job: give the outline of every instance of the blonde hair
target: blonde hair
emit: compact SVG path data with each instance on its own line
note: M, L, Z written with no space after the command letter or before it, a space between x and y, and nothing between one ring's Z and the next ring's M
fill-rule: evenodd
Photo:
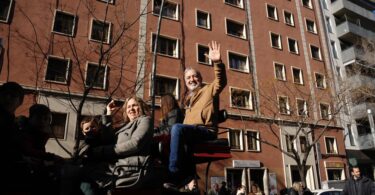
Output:
M297 191L301 191L302 185L301 187L301 182L293 182L292 188Z
M127 115L126 111L127 105L129 101L129 100L134 99L137 103L139 107L140 111L140 115L149 115L149 106L140 98L134 95L128 98L127 98L122 108L123 110L123 115L124 123L127 124L130 120L128 116Z

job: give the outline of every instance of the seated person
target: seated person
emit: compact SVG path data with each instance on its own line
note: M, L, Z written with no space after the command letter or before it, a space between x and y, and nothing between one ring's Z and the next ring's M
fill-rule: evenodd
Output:
M89 149L92 148L102 145L106 145L108 144L115 143L114 134L112 130L102 125L97 117L84 117L81 122L80 125L82 134L84 137L84 144L82 145L80 150L82 154L86 155L87 154Z
M171 137L169 163L169 170L171 178L171 183L165 183L163 186L168 189L183 187L186 183L193 182L196 174L195 165L192 161L191 152L187 152L188 156L184 155L185 145L189 146L193 144L217 138L217 129L209 129L205 126L217 126L217 115L219 108L218 101L218 97L220 93L226 85L226 80L225 65L221 63L220 45L213 41L209 46L209 54L207 56L214 64L215 78L212 83L206 85L202 84L202 77L199 71L192 68L187 68L184 73L184 78L187 90L184 101L185 107L185 115L184 124L174 124L171 131Z
M182 123L183 121L183 115L177 101L173 95L171 94L166 94L161 97L161 110L162 118L161 118L159 126L156 133L159 135L169 135L172 127L175 123Z
M46 105L40 104L33 104L29 109L29 118L24 120L19 123L20 133L20 141L21 151L24 159L33 170L32 183L33 181L33 189L35 192L35 194L40 193L51 193L55 192L58 186L58 182L60 169L64 161L63 157L50 153L46 152L46 144L49 138L49 133L51 130L51 126L52 114L50 110Z
M81 181L87 182L95 185L88 186L85 190L81 188L84 194L89 194L93 191L101 192L99 190L112 185L128 184L136 181L144 164L149 157L150 153L150 146L153 135L150 118L148 115L148 107L144 101L136 96L133 96L128 98L123 107L124 125L119 128L115 133L116 142L113 144L96 146L92 148L88 154L90 160L98 162L96 163L91 163L87 166L84 166L76 176L81 175ZM107 123L103 124L109 127L111 124L111 115L117 108L114 101L111 101L107 106L107 115L103 117ZM124 166L121 171L114 171L115 166ZM116 184L113 183L113 176L117 177ZM141 185L142 180L137 184ZM66 192L62 194L70 194Z

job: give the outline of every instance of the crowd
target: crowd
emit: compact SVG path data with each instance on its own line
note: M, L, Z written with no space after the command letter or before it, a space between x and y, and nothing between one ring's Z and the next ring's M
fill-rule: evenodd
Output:
M138 185L142 186L142 181L137 181L139 174L144 174L145 179L151 171L140 172L149 161L153 136L162 134L171 135L167 182L162 185L166 190L198 192L195 165L192 161L191 145L207 140L215 139L217 135L217 128L218 96L226 84L225 66L221 63L220 45L213 41L209 45L209 52L207 56L214 64L215 80L210 84L203 84L200 72L192 68L187 68L184 73L184 78L187 90L183 99L182 107L179 106L174 96L169 93L161 98L161 110L162 116L158 130L155 134L151 124L148 105L140 98L135 96L128 97L122 107L123 113L123 125L115 128L112 123L112 116L120 107L112 100L106 107L106 114L100 117L86 117L81 120L80 127L85 140L81 148L81 162L73 163L54 154L48 153L45 148L51 129L52 114L48 106L40 104L32 105L29 110L29 117L15 116L16 109L23 104L24 90L20 85L14 82L4 83L0 88L0 127L4 137L0 147L5 158L0 165L3 180L1 188L5 194L28 192L28 194L104 194L108 188L131 183L136 181ZM124 167L119 171L115 171L118 166Z

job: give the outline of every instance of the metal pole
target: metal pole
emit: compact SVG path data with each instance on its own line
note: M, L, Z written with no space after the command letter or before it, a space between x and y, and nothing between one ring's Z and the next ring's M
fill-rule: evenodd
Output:
M154 126L155 112L155 77L156 73L157 57L157 50L158 42L160 31L162 16L163 9L164 5L164 0L161 0L161 2L158 20L156 37L155 40L153 50L152 68L151 77L151 84L150 88L151 90L151 101L152 99L151 106L151 115L152 127Z

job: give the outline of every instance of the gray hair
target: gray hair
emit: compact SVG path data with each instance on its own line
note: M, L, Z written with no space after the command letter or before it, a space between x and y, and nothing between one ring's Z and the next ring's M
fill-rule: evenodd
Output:
M187 72L192 70L196 72L198 77L201 79L202 79L202 77L200 71L198 71L198 70L191 67L187 67L184 72L184 76L185 76Z

